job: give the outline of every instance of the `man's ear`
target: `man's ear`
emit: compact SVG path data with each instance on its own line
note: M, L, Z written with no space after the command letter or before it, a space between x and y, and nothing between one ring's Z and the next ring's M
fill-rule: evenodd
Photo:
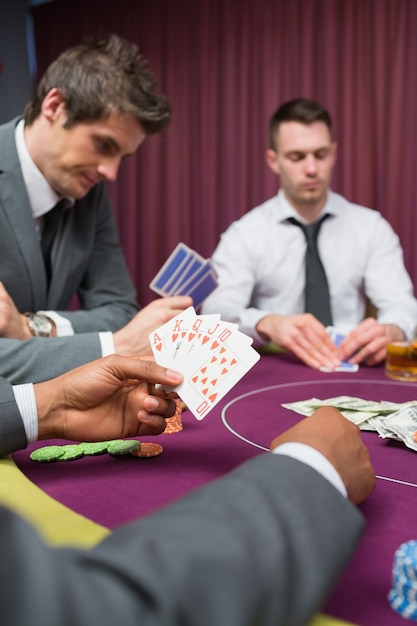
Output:
M45 117L50 121L55 121L62 113L65 109L65 99L61 91L57 88L52 88L47 94L44 99L42 103L42 112Z
M279 174L279 170L277 154L274 150L270 149L268 149L265 154L265 158L266 162L269 167L274 173L278 175Z

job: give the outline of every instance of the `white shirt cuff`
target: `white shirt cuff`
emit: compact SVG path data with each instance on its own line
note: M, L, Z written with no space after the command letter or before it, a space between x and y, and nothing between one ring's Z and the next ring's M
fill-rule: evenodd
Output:
M71 336L75 334L72 325L69 320L65 318L60 315L55 311L39 311L39 313L42 313L51 319L55 323L56 329L56 336L58 337L67 336Z
M347 492L344 484L338 472L326 457L317 450L308 445L296 442L288 442L276 447L272 452L276 454L281 454L290 456L310 466L318 472L325 478L345 497L347 497Z
M38 418L36 400L33 384L31 382L26 384L14 385L13 390L16 402L19 410L21 414L28 442L29 443L37 440L38 436Z
M113 336L112 332L107 331L105 332L99 332L99 338L101 345L102 357L107 356L115 353L115 348Z

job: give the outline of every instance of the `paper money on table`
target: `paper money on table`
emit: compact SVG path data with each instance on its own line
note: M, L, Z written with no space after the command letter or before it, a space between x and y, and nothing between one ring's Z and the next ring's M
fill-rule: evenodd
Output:
M403 403L398 403L387 401L372 401L350 396L341 396L325 399L319 399L315 398L291 403L282 404L283 408L291 410L305 416L309 416L320 407L327 406L335 407L350 421L354 423L362 430L375 431L383 438L389 438L403 441L407 447L417 451L417 401L410 401Z
M383 423L383 428L386 434L379 436L392 437L394 435L403 441L407 447L417 451L417 403L403 408L387 417Z

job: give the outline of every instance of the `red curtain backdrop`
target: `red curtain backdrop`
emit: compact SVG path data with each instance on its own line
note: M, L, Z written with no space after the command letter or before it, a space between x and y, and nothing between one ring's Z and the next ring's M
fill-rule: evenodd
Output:
M416 214L417 176L417 0L174 0L56 0L32 9L39 73L64 49L88 37L114 32L135 42L147 58L173 108L172 124L163 135L149 138L136 155L124 162L117 182L109 187L128 264L143 305L155 296L147 286L176 243L183 241L204 256L210 256L221 234L232 221L277 192L278 182L264 161L269 117L283 101L300 96L316 98L331 111L339 153L332 188L351 200L379 210L395 228L404 246L406 264L416 284L417 278Z

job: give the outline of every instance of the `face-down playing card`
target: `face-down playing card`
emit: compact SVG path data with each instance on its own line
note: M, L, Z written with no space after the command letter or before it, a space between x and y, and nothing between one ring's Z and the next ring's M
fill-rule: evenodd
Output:
M160 295L165 296L169 294L169 284L177 281L182 271L187 267L190 262L191 257L196 254L187 246L181 242L176 247L161 268L150 284L151 289ZM205 259L201 259L201 263L203 263Z
M340 365L332 370L330 370L327 368L319 368L322 370L320 371L348 372L354 373L358 371L360 365L356 364L352 364L347 361L342 361ZM339 347L346 335L338 330L334 326L329 326L325 328L336 347Z
M194 251L190 249L186 262L180 268L181 271L176 273L175 280L170 281L171 283L171 292L177 295L183 295L181 292L182 287L196 276L204 266L206 262L203 258Z
M213 267L210 259L206 260L185 244L181 242L176 247L150 284L150 288L161 296L188 295L193 298L193 303L195 308L199 307L203 301L217 286L217 275Z
M188 295L192 298L194 307L198 308L202 303L216 288L218 284L217 275L210 265L203 268L203 272L199 273L198 280L189 285L187 285L176 294L180 295Z

